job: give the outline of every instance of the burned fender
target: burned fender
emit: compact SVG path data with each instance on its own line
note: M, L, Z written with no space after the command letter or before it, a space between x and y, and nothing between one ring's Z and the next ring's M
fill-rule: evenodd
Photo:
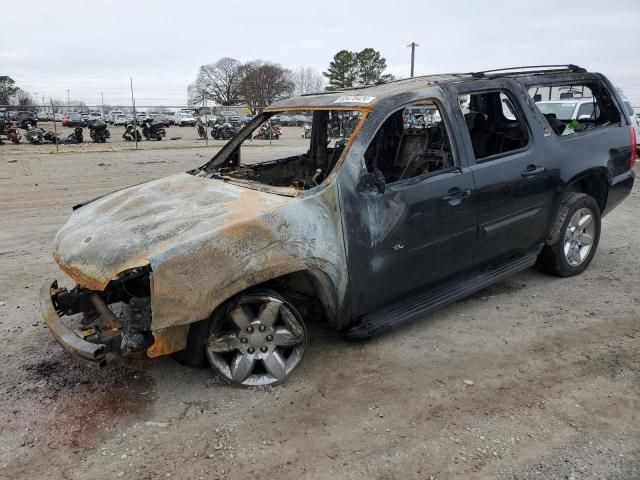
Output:
M337 316L346 295L347 273L341 223L336 198L336 186L329 186L318 192L313 191L282 207L244 221L231 224L216 233L191 240L150 257L152 271L151 298L153 315L152 330L190 323L206 318L225 300L257 284L298 271L311 271L323 291L318 294L327 308Z

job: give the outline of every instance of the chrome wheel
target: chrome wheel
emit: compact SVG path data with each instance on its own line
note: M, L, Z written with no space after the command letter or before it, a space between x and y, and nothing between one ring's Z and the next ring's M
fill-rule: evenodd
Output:
M567 262L571 267L576 267L583 263L591 251L595 236L596 228L593 212L589 209L583 207L576 211L571 218L565 232L564 241L564 255Z
M270 385L284 381L300 363L304 354L306 345L306 330L300 315L294 307L276 294L248 294L243 296L213 325L207 341L207 355L213 368L228 381L245 386L259 386Z

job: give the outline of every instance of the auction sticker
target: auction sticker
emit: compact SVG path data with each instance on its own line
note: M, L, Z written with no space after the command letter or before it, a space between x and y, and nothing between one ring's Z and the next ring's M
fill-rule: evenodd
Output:
M377 97L371 96L361 96L355 95L357 96L344 96L340 97L333 102L336 104L347 103L351 103L366 104L370 103Z

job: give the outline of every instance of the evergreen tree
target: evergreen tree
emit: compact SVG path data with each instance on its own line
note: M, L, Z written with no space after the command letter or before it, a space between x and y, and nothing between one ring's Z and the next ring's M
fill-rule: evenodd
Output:
M341 50L335 55L328 68L327 72L323 72L323 75L328 78L329 84L326 90L335 90L353 87L358 77L356 53L346 50Z
M362 85L373 85L393 79L393 75L383 75L383 73L387 67L385 58L377 51L372 48L366 48L356 54L356 58L358 71L358 82Z
M373 85L386 82L392 80L393 76L388 74L384 74L386 67L386 59L377 51L372 48L366 48L359 52L354 52L346 50L341 50L335 55L328 68L323 74L330 81L327 90L337 90L356 86L369 85Z

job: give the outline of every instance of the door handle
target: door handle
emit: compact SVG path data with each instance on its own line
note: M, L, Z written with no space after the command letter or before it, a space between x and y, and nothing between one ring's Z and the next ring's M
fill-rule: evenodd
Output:
M545 168L541 166L537 166L532 164L528 165L526 169L521 173L521 176L526 177L530 177L542 174L545 172Z
M447 194L441 198L446 201L450 204L454 206L459 204L464 199L471 195L471 190L467 189L461 189L458 187L454 187L449 190Z

